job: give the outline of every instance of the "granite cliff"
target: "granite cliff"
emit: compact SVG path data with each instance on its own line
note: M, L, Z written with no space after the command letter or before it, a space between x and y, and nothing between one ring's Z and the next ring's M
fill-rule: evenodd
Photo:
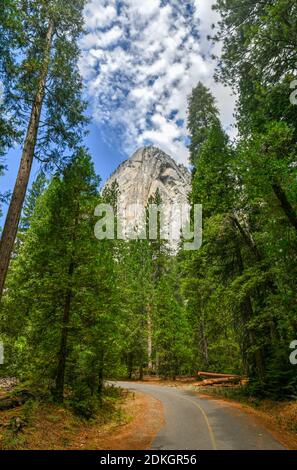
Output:
M151 195L153 197L158 189L164 205L175 203L186 204L191 184L191 175L187 168L182 165L176 163L174 159L156 147L150 146L141 148L134 153L131 157L120 165L106 182L105 186L110 186L113 182L117 181L120 193L120 201L123 206L127 206L131 204L139 204L145 208Z

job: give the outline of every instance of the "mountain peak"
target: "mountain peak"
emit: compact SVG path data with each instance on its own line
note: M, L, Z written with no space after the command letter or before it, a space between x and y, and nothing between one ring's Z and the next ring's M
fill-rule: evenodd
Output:
M117 182L119 191L119 206L125 211L131 207L140 207L145 208L149 202L150 198L155 196L158 190L163 206L168 210L173 205L178 204L183 206L188 204L188 197L191 187L191 173L182 165L178 165L174 159L158 148L153 146L139 148L128 160L122 162L107 181L104 187L109 187L115 182ZM135 223L136 214L134 214L130 222ZM174 223L170 218L169 224ZM173 242L172 247L175 247Z
M117 181L120 193L120 202L125 206L131 204L140 204L146 206L150 197L155 195L158 189L163 203L186 203L190 190L191 176L189 171L182 165L177 164L173 158L160 149L154 146L146 146L140 148L127 160L122 163L118 167L107 181L105 186L111 186L113 182Z
M172 158L163 151L157 147L151 145L149 146L144 146L135 151L129 159L130 160L135 160L140 159L142 160L146 158L167 158L171 159Z

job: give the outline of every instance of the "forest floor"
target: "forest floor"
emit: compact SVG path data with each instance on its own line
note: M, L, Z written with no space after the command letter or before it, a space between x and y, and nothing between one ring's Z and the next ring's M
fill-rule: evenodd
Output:
M119 450L129 449L134 450L150 448L151 443L163 423L163 415L160 402L152 397L141 393L128 392L111 407L105 407L100 414L90 421L82 420L66 408L52 404L27 404L11 410L0 412L0 450L106 450L110 449ZM19 422L21 429L16 429Z

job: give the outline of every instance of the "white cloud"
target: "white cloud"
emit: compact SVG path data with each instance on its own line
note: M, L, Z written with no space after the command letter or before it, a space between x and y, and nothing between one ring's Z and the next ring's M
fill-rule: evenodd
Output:
M92 0L92 1L88 3L85 9L85 20L87 28L94 29L99 28L103 28L107 27L116 19L117 13L115 6L115 2L113 1Z
M159 146L179 162L187 163L188 151L185 143L186 139L187 98L198 81L202 81L213 90L217 97L224 125L228 127L232 121L234 99L230 100L230 92L213 81L214 64L210 58L210 45L206 39L211 23L216 20L216 13L211 10L212 0L193 0L186 2L175 0L160 1L156 0L108 0L92 0L85 9L87 33L81 42L82 56L80 63L81 72L86 81L94 116L103 131L114 132L114 137L127 155L141 145L150 143ZM186 7L192 4L193 12Z
M122 36L122 30L118 26L114 26L114 27L110 29L103 34L99 31L91 32L85 35L81 41L81 48L89 50L94 54L94 49L102 52L102 49L105 49L111 46L119 40Z

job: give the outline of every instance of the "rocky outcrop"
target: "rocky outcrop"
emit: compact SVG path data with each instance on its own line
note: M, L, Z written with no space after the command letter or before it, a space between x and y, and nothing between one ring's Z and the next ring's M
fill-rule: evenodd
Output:
M145 207L151 195L153 197L158 189L163 203L163 204L174 203L187 203L188 194L190 190L191 178L190 172L182 165L177 164L171 157L156 147L151 146L144 147L135 152L131 157L120 165L107 181L105 186L110 186L115 180L118 183L120 192L120 202L125 206L131 204L139 204Z
M117 181L119 192L118 204L120 209L118 214L120 218L122 228L120 238L134 238L135 233L142 238L144 236L146 223L144 210L147 206L151 197L154 197L158 191L161 199L162 209L161 238L170 240L170 245L173 249L176 248L179 240L182 222L182 217L174 211L175 206L181 207L187 205L189 192L191 187L191 176L189 171L182 165L177 164L171 157L156 147L151 146L141 148L132 155L131 158L122 163L106 182L105 187L109 187ZM152 240L158 235L150 235Z

